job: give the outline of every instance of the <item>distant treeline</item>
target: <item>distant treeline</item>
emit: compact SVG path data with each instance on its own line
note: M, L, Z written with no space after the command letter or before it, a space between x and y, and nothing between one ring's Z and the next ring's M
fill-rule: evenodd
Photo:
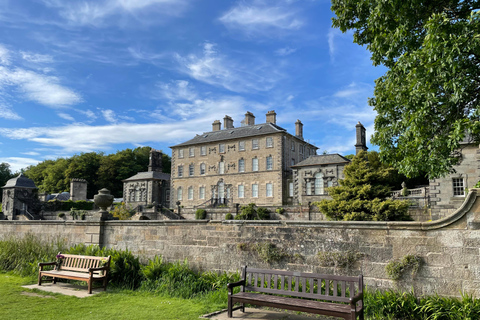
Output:
M134 149L126 149L113 154L106 155L101 152L82 153L68 158L59 158L55 160L46 160L34 166L27 167L24 171L24 175L33 180L41 192L56 193L70 191L70 180L73 178L85 179L87 182L87 196L90 200L101 188L108 188L115 197L123 197L123 185L122 180L126 179L138 173L148 170L150 147L139 147ZM163 165L163 172L170 173L170 157L164 154L162 159Z

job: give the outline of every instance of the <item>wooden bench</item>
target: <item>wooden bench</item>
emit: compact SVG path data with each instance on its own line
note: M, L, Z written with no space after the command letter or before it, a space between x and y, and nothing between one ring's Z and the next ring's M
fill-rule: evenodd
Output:
M39 263L38 285L40 286L42 282L42 277L51 277L54 284L58 278L68 279L73 280L86 281L88 285L88 293L92 294L92 284L96 281L102 281L104 290L106 291L108 279L108 275L110 268L110 263L111 257L84 256L58 253L56 262ZM54 270L44 270L44 266L54 266Z
M272 307L337 317L354 320L359 316L360 320L364 320L363 299L363 276L353 277L275 270L269 270L250 268L243 266L241 274L242 280L227 285L228 291L228 317L231 318L234 310L240 309L244 312L245 304ZM241 286L240 293L233 294L233 288ZM240 307L233 308L235 303L242 303Z

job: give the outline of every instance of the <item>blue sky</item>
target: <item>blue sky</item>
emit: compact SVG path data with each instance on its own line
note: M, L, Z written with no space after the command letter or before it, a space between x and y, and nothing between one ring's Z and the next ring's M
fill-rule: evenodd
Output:
M124 149L147 145L171 154L169 146L192 138L195 134L210 131L212 122L227 115L232 117L237 128L247 110L255 114L257 123L264 123L267 110L276 110L278 124L292 133L297 118L304 122L304 137L324 151L346 154L354 153L355 125L359 120L366 126L369 137L373 131L374 111L368 106L367 99L373 95L374 80L384 73L386 69L373 67L368 51L352 42L352 36L331 28L330 2L321 0L246 0L242 1L210 0L102 0L80 1L52 0L0 0L0 162L8 162L14 171L43 160L70 156L83 152L102 151L108 154Z

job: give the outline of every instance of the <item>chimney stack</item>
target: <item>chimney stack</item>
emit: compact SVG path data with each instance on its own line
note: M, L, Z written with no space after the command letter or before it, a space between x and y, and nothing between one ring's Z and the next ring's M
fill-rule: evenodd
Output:
M245 126L251 126L255 125L255 117L252 112L247 111L245 115L245 119L244 122Z
M302 122L298 119L297 120L295 123L295 133L296 137L302 139L303 141L303 126Z
M233 120L230 116L226 115L225 114L224 121L224 129L230 129L234 128L233 124Z
M276 114L274 110L270 110L272 111L268 111L266 115L266 121L267 123L271 123L276 124Z
M150 151L149 158L149 162L148 171L151 172L163 172L163 168L162 161L163 154L162 151L156 150L152 148Z
M212 124L212 131L217 131L221 130L221 124L220 120L215 120Z
M368 149L366 145L366 130L364 126L359 122L358 123L356 126L356 142L355 146L356 150L356 154L357 154L361 151L367 151Z

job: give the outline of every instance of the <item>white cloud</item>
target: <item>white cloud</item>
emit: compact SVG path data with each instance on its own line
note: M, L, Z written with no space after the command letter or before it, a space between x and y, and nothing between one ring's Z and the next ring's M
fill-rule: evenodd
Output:
M281 56L286 56L296 52L297 50L296 48L284 47L286 48L281 48L275 51L275 54Z
M27 155L33 156L37 156L41 154L39 152L31 151L29 152L22 152L22 154Z
M7 65L10 63L10 56L9 52L4 46L0 45L0 64Z
M219 53L216 49L216 45L212 43L206 42L203 46L203 55L199 56L192 54L185 57L176 53L175 57L180 67L179 71L184 73L197 80L216 86L220 86L232 91L238 92L267 91L271 89L277 81L283 77L269 61L256 60L250 63L244 63L240 64Z
M291 101L296 97L294 95L290 95L287 97L287 101Z
M176 101L181 100L194 101L197 97L197 93L189 87L189 82L184 80L179 80L175 81L171 81L170 83L158 83L157 85L160 90L160 94L164 97L169 100L174 100Z
M37 54L28 52L25 52L21 51L22 58L27 61L35 63L49 63L53 62L53 60L52 56L48 55Z
M1 102L2 99L0 97L0 118L2 118L10 120L22 120L23 118L13 111L10 107L6 105Z
M108 110L101 110L103 116L106 121L110 123L116 123L117 121L116 115L114 111L110 109L106 109Z
M329 48L329 53L331 62L334 62L335 60L335 36L338 32L338 30L336 29L330 28L327 35L328 46Z
M97 119L97 116L93 111L89 110L73 109L76 111L84 115L88 118L89 121L93 121Z
M36 165L41 161L34 159L30 158L18 157L2 157L4 158L0 158L0 162L4 162L10 164L10 168L12 172L17 172L21 169L31 165Z
M274 5L269 6L264 3L254 2L249 5L244 3L240 3L231 9L218 19L229 28L238 30L250 36L256 36L260 35L269 36L287 31L297 30L305 24L298 16L297 12L292 6L288 6L286 2L282 1L275 2Z
M75 119L70 115L66 113L59 112L59 113L56 114L59 116L59 117L69 121L75 121Z
M114 17L125 17L132 18L141 23L149 22L154 23L158 23L162 21L158 16L178 16L185 10L189 2L188 0L98 0L92 1L72 2L53 0L43 0L46 5L60 9L60 15L71 24L76 25L87 25L99 27L107 23L107 20L117 23L122 20Z

